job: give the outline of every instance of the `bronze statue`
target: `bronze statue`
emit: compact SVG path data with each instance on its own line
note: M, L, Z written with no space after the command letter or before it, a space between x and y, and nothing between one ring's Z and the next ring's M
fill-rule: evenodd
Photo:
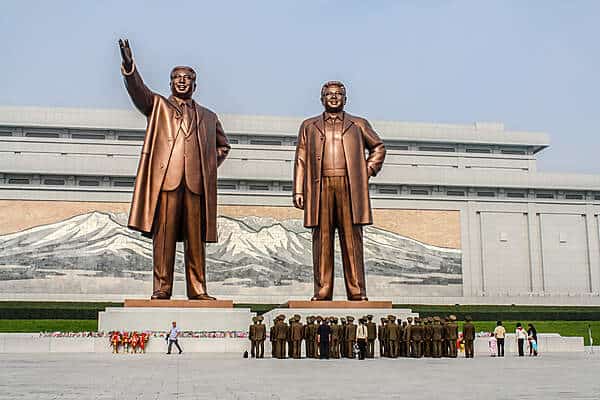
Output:
M334 238L336 228L339 232L347 299L355 301L367 301L363 255L363 238L362 225L373 224L368 187L369 178L375 176L381 169L386 151L383 142L365 119L348 114L343 110L347 100L345 86L340 82L332 81L324 84L321 91L321 101L325 109L323 114L304 120L299 131L294 170L293 201L295 208L304 209L304 226L313 230L314 295L311 300L332 300L334 284ZM370 154L365 159L365 149Z
M122 59L121 68L127 90L136 108L147 117L147 127L137 173L128 226L153 239L153 260L154 278L152 299L169 299L172 294L176 241L183 241L185 252L185 265L188 298L198 300L215 300L207 294L205 274L205 242L217 242L216 215L216 195L217 169L227 157L230 147L217 115L193 101L192 95L196 88L196 73L191 67L181 66L173 68L170 78L171 96L167 98L151 91L144 83L135 64L128 40L119 40Z

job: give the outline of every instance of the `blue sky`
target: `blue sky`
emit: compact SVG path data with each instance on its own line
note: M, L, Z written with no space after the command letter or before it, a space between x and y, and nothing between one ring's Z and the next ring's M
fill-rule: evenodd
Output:
M501 121L510 129L545 131L551 135L552 146L540 156L540 171L600 173L597 153L600 146L600 1L417 1L177 1L4 1L0 4L0 31L2 55L0 66L0 105L28 105L132 109L120 77L117 38L129 37L139 69L148 85L158 92L167 93L170 67L180 64L192 65L198 72L197 100L220 113L308 116L320 112L319 90L323 80L342 79L348 87L348 111L373 119L459 123L479 121Z

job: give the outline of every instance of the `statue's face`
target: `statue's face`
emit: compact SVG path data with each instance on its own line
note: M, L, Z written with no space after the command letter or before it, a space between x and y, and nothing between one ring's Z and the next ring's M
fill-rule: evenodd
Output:
M338 112L342 111L346 102L346 97L345 90L341 87L336 85L332 85L327 87L321 98L321 101L327 112Z
M189 69L182 68L180 69L176 69L172 71L170 84L172 93L174 96L183 99L189 99L192 95L196 88L195 74Z

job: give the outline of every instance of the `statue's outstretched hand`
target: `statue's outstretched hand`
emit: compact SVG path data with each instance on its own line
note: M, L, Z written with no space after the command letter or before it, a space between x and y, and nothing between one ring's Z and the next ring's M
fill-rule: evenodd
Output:
M133 65L133 60L132 51L129 44L128 39L119 39L119 43L122 60L123 66L124 67L126 71L130 71Z

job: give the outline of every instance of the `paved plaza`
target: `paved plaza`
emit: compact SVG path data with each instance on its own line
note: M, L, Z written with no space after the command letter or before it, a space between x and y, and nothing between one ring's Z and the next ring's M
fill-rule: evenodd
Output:
M170 356L159 354L132 355L92 354L0 354L0 399L75 399L79 400L106 399L120 400L137 399L325 399L445 399L600 399L600 380L597 375L600 365L600 354L559 354L545 355L535 358L509 356L502 359L481 357L471 360L427 359L326 360L252 360L217 354L187 354Z

